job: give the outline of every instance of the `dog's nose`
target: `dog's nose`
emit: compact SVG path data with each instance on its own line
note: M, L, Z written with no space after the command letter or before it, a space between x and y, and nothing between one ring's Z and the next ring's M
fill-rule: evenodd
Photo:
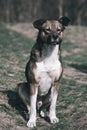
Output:
M56 33L53 33L53 38L56 40L58 36Z

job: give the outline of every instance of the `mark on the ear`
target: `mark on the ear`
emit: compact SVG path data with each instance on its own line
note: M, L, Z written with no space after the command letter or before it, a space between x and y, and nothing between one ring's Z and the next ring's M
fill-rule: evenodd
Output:
M45 19L38 19L40 20L36 20L33 24L34 27L38 29L40 29L42 26L46 21Z

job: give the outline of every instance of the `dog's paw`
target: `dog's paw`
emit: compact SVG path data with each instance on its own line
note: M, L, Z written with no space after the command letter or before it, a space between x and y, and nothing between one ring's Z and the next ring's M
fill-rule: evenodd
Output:
M53 125L54 124L59 122L59 118L55 117L50 117L50 121Z
M43 119L46 115L45 112L41 110L40 113L40 115Z
M36 127L36 120L32 120L30 119L27 124L27 127L32 128Z

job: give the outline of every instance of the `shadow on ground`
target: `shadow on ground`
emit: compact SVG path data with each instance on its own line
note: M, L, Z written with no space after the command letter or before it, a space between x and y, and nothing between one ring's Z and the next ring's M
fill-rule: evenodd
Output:
M7 96L8 100L8 104L13 108L15 108L15 110L17 110L22 117L26 120L28 120L27 117L28 119L27 110L23 103L19 97L18 93L16 91L10 90L4 90L0 91L0 92Z
M26 121L30 120L29 119L28 111L27 111L26 107L23 103L18 94L17 91L13 90L4 90L0 91L0 92L7 96L8 100L8 104L12 107L13 110L15 107L16 112L17 110L20 116L21 115L24 119ZM39 120L40 123L41 121L42 120L43 121L44 119L44 122L49 124L50 126L50 121L48 117L43 117L45 118L40 118L41 120ZM9 109L3 104L4 105L3 108L4 106L7 111L12 111ZM39 115L40 117L39 112L37 109L38 115L38 117Z
M70 64L68 65L82 72L83 73L87 73L87 64Z

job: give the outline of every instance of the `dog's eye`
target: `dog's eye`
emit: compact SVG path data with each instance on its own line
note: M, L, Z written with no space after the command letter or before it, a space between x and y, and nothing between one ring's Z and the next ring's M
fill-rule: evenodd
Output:
M57 32L61 32L61 29L57 29Z
M58 27L57 32L63 32L65 28L64 25L63 28L62 26L60 30Z
M46 34L50 33L51 29L50 31L50 27L49 29L44 29L44 31Z
M50 32L51 31L49 27L48 29L45 30L48 32Z

